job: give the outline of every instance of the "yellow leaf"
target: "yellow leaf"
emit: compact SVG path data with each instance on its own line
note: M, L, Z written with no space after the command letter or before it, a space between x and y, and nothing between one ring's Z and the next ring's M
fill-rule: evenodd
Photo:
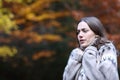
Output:
M36 16L35 14L31 13L27 15L26 14L26 18L29 20L36 21L42 21L48 19L55 19L59 17L69 16L70 14L70 13L66 11L61 11L63 12L50 12L44 13L40 15Z
M62 39L63 38L59 35L51 34L47 34L43 35L43 37L44 40L55 41L61 41Z
M6 58L4 57L10 56L10 57L14 56L17 52L17 49L14 47L11 48L7 46L1 46L0 49L0 56Z
M44 57L48 58L54 55L56 53L53 51L45 50L47 51L41 51L37 53L35 53L32 57L33 60L37 60Z

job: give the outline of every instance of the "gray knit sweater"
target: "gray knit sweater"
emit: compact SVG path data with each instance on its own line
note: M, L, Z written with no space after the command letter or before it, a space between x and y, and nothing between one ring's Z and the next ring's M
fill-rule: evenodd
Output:
M119 80L119 78L117 68L117 59L116 50L113 44L112 43L108 43L108 44L101 46L102 47L98 50L97 51L96 47L92 46L88 46L84 51L84 52L78 48L73 49L71 53L67 64L64 71L63 76L63 80Z

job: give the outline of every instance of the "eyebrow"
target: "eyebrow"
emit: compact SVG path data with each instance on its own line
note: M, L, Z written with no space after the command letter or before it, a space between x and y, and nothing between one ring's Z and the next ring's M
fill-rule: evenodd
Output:
M90 29L84 28L81 29L82 30L88 30ZM81 30L79 29L77 29L77 30Z

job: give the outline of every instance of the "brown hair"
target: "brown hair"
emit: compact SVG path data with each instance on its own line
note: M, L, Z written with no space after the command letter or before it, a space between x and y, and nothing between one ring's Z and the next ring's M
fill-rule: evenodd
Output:
M103 25L99 19L95 17L83 17L85 18L81 18L80 22L83 21L87 23L90 28L95 34L100 36L101 37L105 38L106 37L105 33L105 29L104 29Z
M86 22L92 31L97 35L98 35L98 39L97 40L94 44L94 46L96 46L97 48L101 48L99 47L105 44L105 43L109 43L110 42L107 38L105 32L106 34L105 29L103 25L100 20L96 17L83 17L85 18L81 18L80 23L82 21ZM79 44L79 46L80 46L80 45Z

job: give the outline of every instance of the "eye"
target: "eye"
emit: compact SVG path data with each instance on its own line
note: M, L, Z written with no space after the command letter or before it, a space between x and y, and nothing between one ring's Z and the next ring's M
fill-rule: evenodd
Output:
M78 35L80 31L78 29L76 32L76 35Z
M86 33L90 30L85 29L81 30L85 33Z

